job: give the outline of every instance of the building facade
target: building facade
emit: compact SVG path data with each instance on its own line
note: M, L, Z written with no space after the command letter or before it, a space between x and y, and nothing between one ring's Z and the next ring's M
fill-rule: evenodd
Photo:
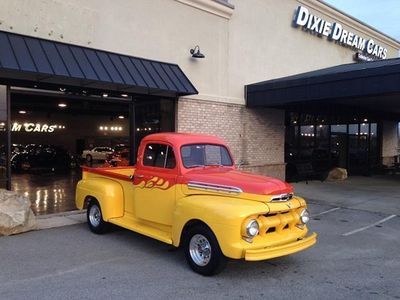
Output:
M232 149L236 161L244 169L284 179L292 149L289 144L291 125L301 122L306 126L322 126L318 117L323 111L309 112L299 109L263 106L252 107L246 104L246 85L345 64L355 63L355 54L370 59L390 59L399 57L400 43L384 34L321 1L313 0L251 0L247 1L233 0L122 0L112 1L84 0L44 0L40 1L24 0L19 1L3 0L0 4L0 30L104 51L178 64L199 93L173 97L173 109L164 110L162 121L171 125L159 127L180 132L195 132L217 135L226 140ZM389 162L399 152L398 118L380 116L371 121L367 111L355 115L347 111L351 116L345 120L335 120L333 115L328 126L346 124L346 134L350 136L353 129L362 136L364 123L368 125L368 136L379 135L379 141L368 137L367 151L375 150L377 162ZM293 133L317 139L318 129L308 131L299 127ZM188 50L199 47L205 58L193 58ZM333 129L329 127L329 143L340 143ZM303 142L316 153L320 146L310 146L308 141L296 141L301 146ZM147 126L134 124L135 134ZM95 86L99 90L106 92L111 88ZM358 130L351 127L353 115L358 119L353 121ZM140 96L130 91L129 96L135 99ZM136 114L131 123L141 118ZM19 115L15 111L14 120ZM337 37L332 36L334 30Z

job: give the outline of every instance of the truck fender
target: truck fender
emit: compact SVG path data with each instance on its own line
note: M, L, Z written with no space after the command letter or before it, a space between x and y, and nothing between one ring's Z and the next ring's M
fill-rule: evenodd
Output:
M174 222L172 228L172 238L174 246L178 247L181 243L184 231L187 227L199 223L203 223L209 227L215 235L218 241L222 251L226 256L230 256L226 245L240 238L242 222L248 217L254 215L265 214L269 211L268 206L263 203L259 202L223 196L209 195L193 195L181 199L177 201L176 208L174 212Z
M101 208L104 221L107 221L112 218L122 217L124 213L124 194L122 186L118 182L111 179L103 178L90 178L86 179L83 179L78 182L76 190L76 205L78 209L82 209L86 208L88 200L95 198L98 201Z

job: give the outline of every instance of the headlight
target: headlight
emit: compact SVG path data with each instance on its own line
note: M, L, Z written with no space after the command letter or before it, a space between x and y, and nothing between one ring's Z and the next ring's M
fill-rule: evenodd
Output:
M304 224L308 223L310 219L310 215L307 209L305 209L301 212L300 217L300 219L303 224Z
M247 237L252 238L259 234L259 226L258 222L254 219L250 219L252 220L249 220L246 226L246 233Z

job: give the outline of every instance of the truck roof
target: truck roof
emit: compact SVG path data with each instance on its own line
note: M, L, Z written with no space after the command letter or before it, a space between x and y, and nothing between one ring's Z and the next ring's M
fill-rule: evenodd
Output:
M210 144L221 144L226 146L226 143L221 139L217 137L209 135L202 134L182 133L167 132L163 133L159 133L151 134L143 138L142 142L151 141L168 142L176 146L180 147L181 145L197 143L201 144L205 143Z

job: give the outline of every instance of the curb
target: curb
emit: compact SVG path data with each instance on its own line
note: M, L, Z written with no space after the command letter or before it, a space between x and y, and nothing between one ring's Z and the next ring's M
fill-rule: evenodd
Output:
M86 222L86 210L77 210L73 211L46 215L41 215L36 217L36 230L40 230L60 227L78 224Z

